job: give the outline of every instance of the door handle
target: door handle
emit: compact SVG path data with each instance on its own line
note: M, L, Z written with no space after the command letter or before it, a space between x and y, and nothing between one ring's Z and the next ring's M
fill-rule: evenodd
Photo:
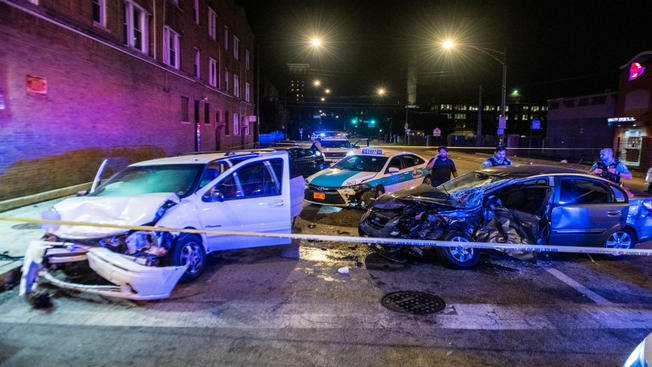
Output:
M607 212L608 216L620 216L622 213L622 211L618 210L616 211L609 211Z
M284 201L278 201L280 202L270 203L269 206L272 207L283 207L284 205Z

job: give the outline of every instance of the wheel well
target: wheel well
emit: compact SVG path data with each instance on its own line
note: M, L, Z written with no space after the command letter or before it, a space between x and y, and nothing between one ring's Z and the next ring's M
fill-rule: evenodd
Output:
M634 238L633 239L633 244L636 244L638 241L638 235L636 231L632 226L628 225L627 225L623 228L628 229L632 232Z
M192 233L182 232L175 238L174 239L174 243L176 246L176 243L180 237L185 236L190 236L197 237L200 241L205 253L208 253L206 245L206 234L204 233ZM183 229L187 229L196 230L196 228L192 227L186 227Z

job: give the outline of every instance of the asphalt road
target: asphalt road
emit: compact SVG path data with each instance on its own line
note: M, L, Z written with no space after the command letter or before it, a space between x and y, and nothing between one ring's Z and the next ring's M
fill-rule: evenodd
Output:
M322 365L493 366L516 365L539 366L621 366L630 352L652 329L652 268L647 257L631 257L617 260L577 255L564 255L519 259L500 253L487 254L477 269L463 271L447 269L431 257L411 257L401 264L379 257L369 246L346 243L300 241L288 246L228 251L210 258L206 272L194 283L178 285L169 300L139 303L46 288L52 295L53 307L46 310L34 309L18 297L16 289L0 294L0 366L108 366L123 365L150 366L263 365L298 366ZM309 205L295 221L294 233L355 235L361 211ZM445 303L443 311L425 316L394 312L382 306L380 300L388 293L405 290L426 292L441 297ZM477 167L484 156L452 153L460 172ZM349 269L348 275L337 272L342 266Z

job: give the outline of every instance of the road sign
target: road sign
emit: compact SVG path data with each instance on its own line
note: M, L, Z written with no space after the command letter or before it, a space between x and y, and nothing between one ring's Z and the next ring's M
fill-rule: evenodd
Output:
M441 137L441 130L439 128L435 128L433 131L433 136L439 137L440 135Z
M534 130L537 130L541 128L541 121L539 120L532 120L532 127L530 127Z

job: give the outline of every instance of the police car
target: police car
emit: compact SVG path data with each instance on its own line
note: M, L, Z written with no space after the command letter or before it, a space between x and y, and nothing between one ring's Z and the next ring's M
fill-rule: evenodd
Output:
M352 143L345 137L333 137L322 139L320 143L322 148L322 151L324 155L324 159L329 162L334 162L339 160L347 156L355 153L355 149L359 148L356 144Z
M429 172L426 168L426 160L422 157L413 153L405 152L386 154L382 150L365 148L340 160L331 167L316 173L306 179L307 187L303 198L310 203L326 205L344 206L367 205L378 196L386 192L391 192L429 182Z

